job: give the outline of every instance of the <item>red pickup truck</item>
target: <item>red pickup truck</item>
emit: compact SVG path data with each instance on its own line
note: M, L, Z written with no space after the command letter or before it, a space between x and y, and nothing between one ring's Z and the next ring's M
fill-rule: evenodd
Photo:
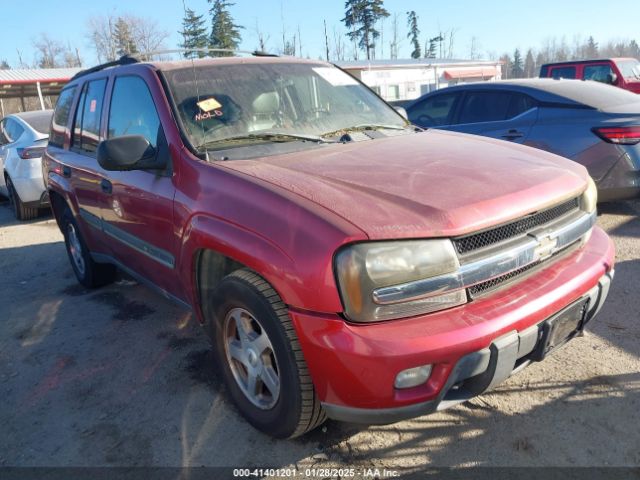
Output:
M551 63L542 66L540 72L540 77L544 78L592 80L616 86L630 91L634 93L640 94L640 61L634 58L614 58L610 59L605 59Z
M212 340L230 396L251 425L278 438L299 436L330 418L353 422L384 424L432 412L485 392L532 362L539 361L582 332L603 305L613 275L614 245L596 224L596 188L584 167L550 153L491 139L414 127L364 85L334 66L319 61L258 56L171 62L139 62L128 57L78 74L60 94L43 163L54 216L62 230L72 268L81 284L95 288L113 280L116 266L192 310Z

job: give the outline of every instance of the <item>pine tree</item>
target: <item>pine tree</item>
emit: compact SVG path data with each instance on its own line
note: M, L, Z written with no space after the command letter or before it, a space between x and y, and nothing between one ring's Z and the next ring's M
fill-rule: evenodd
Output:
M532 49L528 49L527 53L525 57L524 66L524 78L531 78L537 76L536 68L536 64Z
M599 54L599 50L598 45L595 41L592 35L588 39L586 49L586 56L591 59L595 59Z
M380 33L375 27L376 23L380 20L390 15L383 5L383 0L347 0L345 4L345 16L342 20L347 28L351 30L347 34L352 41L357 42L359 48L366 52L367 59L370 60L374 51L376 41L379 37Z
M197 15L192 9L186 9L184 18L183 19L183 30L179 32L183 38L183 42L179 46L187 50L200 49L207 49L209 41L203 15ZM183 53L185 58L202 58L206 56L206 52L200 52L188 51Z
M214 5L210 10L212 18L212 28L209 40L210 48L236 50L241 40L240 31L243 27L235 23L228 9L235 4L224 0L207 0ZM211 56L230 56L232 53L222 52L213 52Z
M516 47L514 55L511 66L511 78L521 78L524 72L523 68L523 64L522 57L520 51Z
M410 41L413 46L413 50L411 54L411 57L418 60L421 56L421 47L419 39L420 31L417 24L418 19L417 15L415 11L411 11L407 12L408 18L408 23L409 31L407 37Z
M130 23L124 17L119 17L115 23L113 34L117 53L119 55L130 55L138 53Z

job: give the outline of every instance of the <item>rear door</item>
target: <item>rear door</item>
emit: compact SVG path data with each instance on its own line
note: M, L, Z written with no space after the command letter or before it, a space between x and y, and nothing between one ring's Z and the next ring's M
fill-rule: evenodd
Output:
M457 112L454 125L450 127L451 130L490 137L520 143L525 143L538 116L537 102L527 95L519 92L491 90L478 90L476 91L468 91L462 100Z
M177 235L173 228L173 202L175 191L169 151L156 106L160 97L158 90L155 99L144 77L128 74L116 76L110 97L106 134L107 139L125 135L142 135L162 155L167 157L169 166L165 171L140 170L116 172L108 172L108 191L104 191L105 199L102 215L104 232L110 237L109 245L113 256L126 267L149 280L164 290L180 298L183 294L177 289L176 260ZM152 73L148 72L148 80L153 81Z
M61 157L57 155L57 160L61 160L61 175L68 179L78 205L79 215L82 221L84 235L92 252L101 253L105 251L105 240L100 227L100 217L104 199L102 191L105 180L105 173L97 162L96 150L100 140L101 119L107 82L107 76L85 82L76 105L73 123L71 129L71 141L68 154Z
M547 76L555 79L578 79L578 73L576 65L560 65L558 66L550 66Z

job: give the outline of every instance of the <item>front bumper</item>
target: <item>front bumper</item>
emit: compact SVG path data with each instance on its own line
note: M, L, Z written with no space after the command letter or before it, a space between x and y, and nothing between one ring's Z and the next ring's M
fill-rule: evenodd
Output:
M494 387L531 361L540 337L540 327L545 321L581 298L590 297L587 317L590 321L599 310L607 295L614 261L614 249L611 240L600 228L594 227L591 237L584 247L557 260L528 278L460 307L415 318L364 325L349 324L337 315L322 315L291 309L290 313L317 393L328 415L339 420L372 424L384 424L425 414L465 400ZM431 376L425 384L403 391L393 387L395 377L401 370L427 364L433 365Z
M457 362L440 392L435 399L403 407L380 409L355 408L324 403L323 407L330 418L346 422L370 424L388 424L442 410L470 399L475 396L490 390L504 381L511 375L524 368L533 361L540 361L539 353L543 336L545 321L531 327L521 332L513 331L493 341L489 347L466 355ZM581 334L586 326L600 310L608 294L614 270L603 276L596 287L592 288L583 298L589 300L589 308L583 321L576 333Z

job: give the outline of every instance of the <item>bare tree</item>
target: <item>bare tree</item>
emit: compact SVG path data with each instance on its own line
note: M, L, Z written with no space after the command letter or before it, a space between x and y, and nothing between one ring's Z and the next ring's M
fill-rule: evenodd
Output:
M390 43L390 59L397 59L398 57L399 42L398 29L398 14L394 13L392 24L392 39Z
M38 68L54 68L61 67L63 63L62 57L65 51L64 46L59 42L51 38L45 33L41 33L38 38L32 43L36 51L36 64Z
M255 31L258 42L258 46L257 50L264 52L268 51L267 50L267 44L270 39L270 35L266 34L261 30L257 18L256 20L255 27Z
M329 37L328 39L326 20L323 20L324 26L324 33L325 45L326 61L328 62L330 59L330 54Z
M335 60L340 61L345 61L345 46L343 38L344 36L340 31L339 33L334 25L333 31L333 35L334 41L333 43L334 47L334 54L333 56Z
M88 37L95 50L99 61L112 61L119 57L119 53L144 52L152 52L163 48L164 42L169 36L169 32L160 28L157 22L149 19L128 14L119 16L108 14L97 17L89 18ZM130 43L124 51L119 40L117 25L121 28L126 25Z
M476 60L480 58L481 56L480 52L481 48L481 46L476 36L473 36L471 39L469 51L469 59L472 60Z

